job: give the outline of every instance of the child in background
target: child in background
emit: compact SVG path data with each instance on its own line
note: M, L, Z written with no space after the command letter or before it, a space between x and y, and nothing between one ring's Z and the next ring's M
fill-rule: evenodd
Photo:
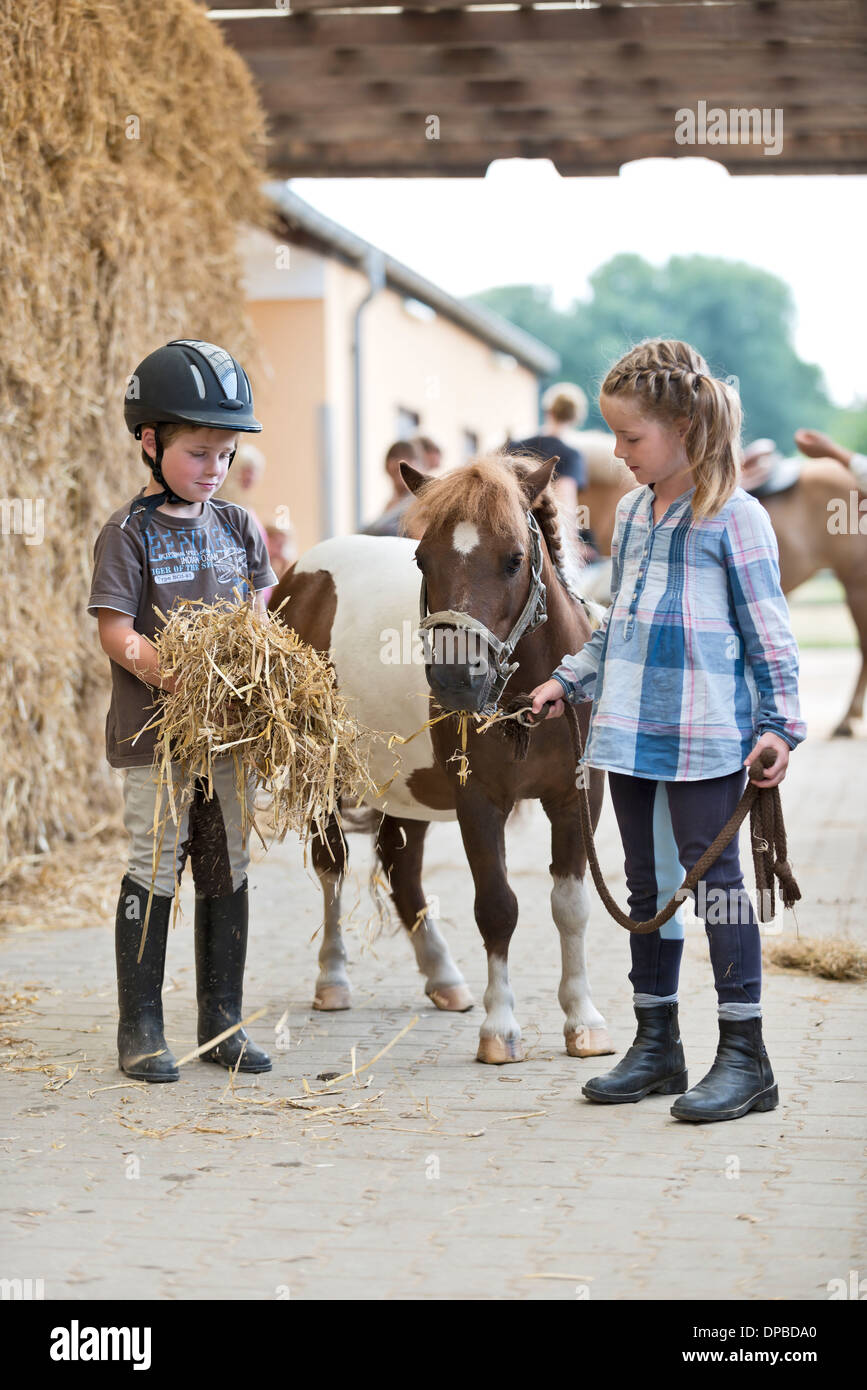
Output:
M110 766L123 770L124 822L130 837L128 865L117 906L115 930L119 1009L118 1064L127 1075L151 1082L177 1081L180 1072L164 1038L162 990L172 898L189 854L195 883L195 946L199 1045L240 1022L248 927L247 869L249 862L232 759L226 755L214 759L214 797L209 801L198 781L191 806L182 814L175 859L175 829L168 820L154 876L154 893L140 961L138 957L153 870L155 804L158 792L153 765L156 730L134 737L153 717L154 689L175 689L160 673L153 639L161 622L153 606L167 614L177 597L212 601L246 596L251 585L263 610L262 591L276 583L261 536L243 507L214 499L234 458L238 434L262 430L255 418L249 380L241 365L220 347L198 340L175 340L147 356L130 379L124 406L126 425L142 443L142 459L153 475L147 487L110 517L98 535L88 612L98 618L100 641L111 661L112 695L106 726L106 754ZM240 1030L202 1055L204 1060L250 1072L270 1071L271 1059Z
M658 910L654 849L660 797L666 796L680 861L688 872L732 814L746 784L746 768L769 746L776 756L758 786L775 787L784 778L790 751L807 735L798 702L798 654L780 584L777 542L763 506L739 487L741 407L734 389L713 377L698 351L677 340L650 340L632 349L608 372L599 395L602 414L616 437L616 452L641 484L618 502L612 548L612 603L603 625L532 694L534 712L550 701L549 719L563 713L563 701L593 700L585 764L607 770L612 802L623 842L631 918L648 922ZM678 1095L671 1115L694 1122L732 1119L778 1105L778 1091L762 1036L760 933L743 881L736 837L700 882L695 904L705 920L718 1000L719 1045L711 1071L690 1091L678 1020L678 983L683 931L630 934L636 1039L621 1061L607 1074L587 1081L583 1094L598 1103L635 1103L652 1092Z

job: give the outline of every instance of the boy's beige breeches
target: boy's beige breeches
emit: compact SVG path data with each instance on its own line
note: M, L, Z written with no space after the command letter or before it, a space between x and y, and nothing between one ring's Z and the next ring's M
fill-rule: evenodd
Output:
M246 843L242 834L241 804L236 791L234 763L229 756L213 760L213 799L206 800L204 784L196 783L179 806L179 823L174 822L168 808L168 799L163 788L159 819L166 813L161 845L158 851L154 890L160 896L172 897L188 857L191 861L196 896L221 897L236 891L244 881L249 863L249 825ZM150 888L154 863L154 816L158 790L155 769L150 766L123 769L124 823L130 838L127 872L133 881ZM183 791L177 764L171 765L177 805ZM247 805L252 813L255 782L251 777L247 789Z

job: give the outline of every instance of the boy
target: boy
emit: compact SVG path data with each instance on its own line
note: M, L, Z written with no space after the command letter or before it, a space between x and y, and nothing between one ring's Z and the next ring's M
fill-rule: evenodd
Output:
M117 908L115 932L119 1006L118 1049L120 1068L131 1077L152 1082L177 1081L180 1072L164 1038L161 995L173 892L189 854L195 882L195 945L199 1045L240 1021L248 925L247 870L250 855L241 835L241 814L231 757L214 759L214 799L207 801L198 782L190 808L182 814L175 863L175 835L169 820L161 846L154 845L153 829L157 786L154 771L155 729L135 737L153 716L154 690L175 688L160 675L153 637L161 624L153 605L167 614L177 596L211 601L255 588L257 607L264 608L260 592L277 582L259 532L242 506L213 500L232 463L239 433L258 432L249 380L241 365L219 347L199 340L175 340L147 356L130 379L123 410L128 428L142 444L142 458L154 476L131 503L112 514L98 535L88 612L98 619L100 642L111 661L112 695L106 725L106 755L110 765L123 771L124 822L130 837L129 861ZM204 1054L203 1059L247 1072L269 1071L271 1059L240 1030ZM140 941L153 874L154 891L144 944Z

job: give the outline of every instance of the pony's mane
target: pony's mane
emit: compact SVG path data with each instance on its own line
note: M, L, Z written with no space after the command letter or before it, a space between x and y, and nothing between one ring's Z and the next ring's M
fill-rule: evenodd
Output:
M426 482L413 499L402 520L402 529L447 528L462 521L469 522L500 536L518 536L525 545L530 543L526 519L527 503L521 489L521 480L540 466L540 459L531 456L493 452L476 457L472 462L441 477ZM550 488L546 487L535 501L532 508L559 579L574 597L578 597L575 585L581 566L560 522L560 507Z

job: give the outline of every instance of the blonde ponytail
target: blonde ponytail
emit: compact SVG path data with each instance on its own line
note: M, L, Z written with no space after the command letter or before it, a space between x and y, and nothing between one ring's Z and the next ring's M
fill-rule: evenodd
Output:
M632 349L609 370L602 384L600 395L634 397L640 413L670 426L685 418L690 422L683 443L696 486L691 501L693 518L712 517L723 507L736 487L742 459L741 441L742 409L736 389L712 375L704 358L688 344L678 340L646 340Z

